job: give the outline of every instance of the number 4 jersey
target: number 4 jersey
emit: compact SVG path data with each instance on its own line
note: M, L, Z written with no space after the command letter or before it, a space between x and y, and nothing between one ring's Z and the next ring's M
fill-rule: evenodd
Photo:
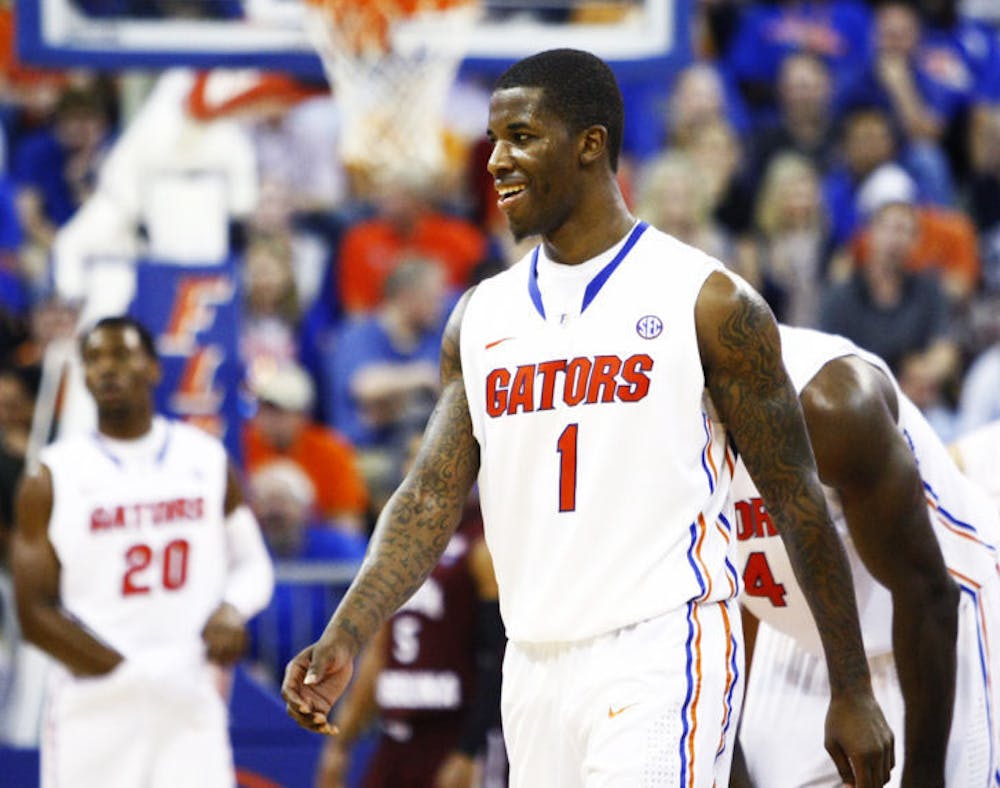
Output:
M194 427L156 417L151 432L136 441L113 441L97 433L75 436L54 443L43 451L41 459L51 472L54 496L48 535L61 564L60 595L63 607L103 640L131 660L140 657L155 664L194 665L202 661L201 629L222 598L227 572L224 514L227 466L227 453L218 441Z
M915 405L901 393L883 361L843 338L805 329L780 327L784 362L796 391L800 393L828 361L853 354L885 372L893 380L898 402L898 426L914 453L923 482L930 520L948 568L959 587L973 595L997 574L997 544L1000 528L997 513L986 495L962 475L949 456L947 450ZM739 462L733 484L740 560L745 587L742 602L756 617L792 637L809 652L822 656L819 636L804 597L793 576L788 556L744 464ZM869 574L853 546L834 490L826 487L827 501L850 560L866 652L871 656L892 652L891 629L892 602L888 591Z
M733 455L708 405L694 321L694 304L707 277L722 266L715 260L640 222L619 245L576 267L547 261L540 247L506 271L480 284L468 301L461 328L461 363L474 433L480 447L479 487L487 540L498 579L501 610L509 638L524 642L578 641L608 632L681 608L691 600L720 600L736 595L738 580L731 558L731 513L727 502Z

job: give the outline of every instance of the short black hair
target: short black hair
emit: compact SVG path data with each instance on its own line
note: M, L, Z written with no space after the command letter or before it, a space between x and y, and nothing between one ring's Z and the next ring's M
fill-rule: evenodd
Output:
M128 315L121 315L101 318L82 334L79 341L79 346L82 353L90 336L97 331L103 329L125 330L129 328L134 329L139 336L142 348L152 360L159 362L159 357L152 334L143 324L136 319Z
M624 121L624 104L620 88L613 72L607 63L591 53L574 49L563 48L544 51L518 61L501 74L494 87L494 91L519 87L542 88L545 106L557 114L574 134L594 125L601 125L607 129L609 161L612 171L617 172L618 162L622 141Z

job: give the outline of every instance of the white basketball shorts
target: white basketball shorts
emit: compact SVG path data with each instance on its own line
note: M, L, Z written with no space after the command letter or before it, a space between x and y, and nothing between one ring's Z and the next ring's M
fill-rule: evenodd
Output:
M696 604L586 641L561 644L508 643L504 664L502 703L503 726L510 762L510 783L513 788L633 788L667 786L685 788L707 788L728 785L735 731L742 699L743 654L741 622L736 602Z
M824 728L829 699L829 686L824 660L799 648L795 640L762 623L757 634L739 737L753 783L770 788L839 788L843 785L835 766L824 747ZM962 583L957 646L957 671L955 701L946 765L947 786L1000 786L1000 735L996 717L1000 700L997 683L1000 678L1000 581L992 581L981 588ZM904 735L904 704L892 654L886 654L869 659L874 693L895 736L896 762L888 787L898 786L902 774Z
M210 788L235 786L235 776L227 726L227 711L208 670L204 665L181 674L152 676L127 660L106 676L82 679L64 677L50 688L41 741L41 788L138 788Z

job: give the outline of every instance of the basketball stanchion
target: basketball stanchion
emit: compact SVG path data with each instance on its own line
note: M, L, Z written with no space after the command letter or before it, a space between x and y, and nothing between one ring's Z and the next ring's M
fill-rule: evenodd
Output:
M440 175L446 162L442 118L447 97L465 52L466 42L480 11L478 0L307 0L306 30L321 59L342 116L341 155L353 178L356 191L361 197L399 178L432 179Z

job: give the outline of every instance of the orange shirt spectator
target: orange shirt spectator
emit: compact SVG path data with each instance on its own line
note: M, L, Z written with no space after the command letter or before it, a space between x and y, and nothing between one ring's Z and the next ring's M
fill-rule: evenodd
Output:
M385 280L403 256L417 256L436 260L444 268L449 286L463 290L468 285L472 271L486 256L487 242L484 233L470 222L427 208L427 202L414 187L401 184L381 197L378 217L358 223L344 234L338 255L340 300L347 314L372 310L380 304Z
M954 301L964 301L973 293L978 284L981 272L975 227L969 219L959 212L930 206L921 206L916 208L918 227L918 236L906 264L907 270L914 271L937 269L947 293ZM854 238L853 249L856 259L863 264L869 253L869 238L867 232L863 232Z
M350 530L362 530L369 502L368 491L360 471L355 450L347 440L331 429L312 421L308 415L315 394L309 374L296 365L287 365L254 385L259 404L258 414L244 427L243 437L246 469L251 473L274 460L283 459L295 462L308 476L316 489L316 507L322 517Z

